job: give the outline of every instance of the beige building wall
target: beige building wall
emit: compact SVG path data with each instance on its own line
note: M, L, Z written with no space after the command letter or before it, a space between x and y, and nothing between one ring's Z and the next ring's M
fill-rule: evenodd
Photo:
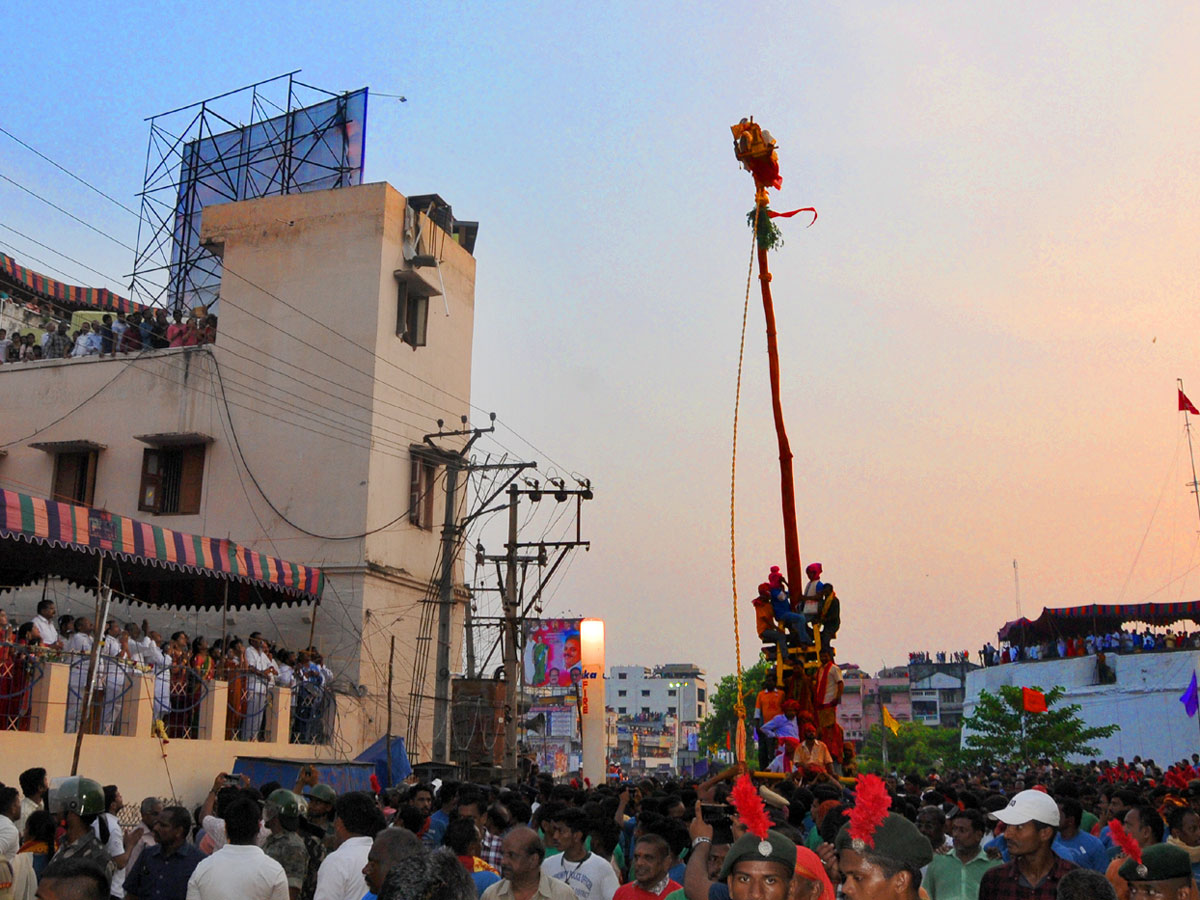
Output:
M419 693L433 696L434 642L418 642L422 600L435 576L444 506L444 476L437 481L432 528L409 523L410 447L438 429L438 418L455 430L469 410L475 263L473 257L423 215L421 252L437 255L440 266L411 270L404 261L405 198L385 183L212 206L204 212L202 240L224 259L217 344L124 357L0 366L0 444L9 445L0 462L0 486L45 497L51 494L55 457L30 443L83 440L100 443L93 505L186 532L226 537L269 554L324 568L328 585L314 621L311 607L236 610L222 624L220 613L169 611L117 605L119 619L147 620L159 631L217 636L258 630L292 648L307 645L310 633L338 679L339 750L351 756L384 732L389 638L396 635L393 733L405 734L418 650L432 654ZM209 436L199 514L155 516L137 509L145 435L188 432ZM430 299L426 346L415 349L397 337L398 271L443 293ZM75 586L52 581L45 588L64 612L92 614L95 597ZM21 622L30 618L44 586L36 585L0 599ZM429 759L432 711L426 700L414 758ZM451 660L460 659L462 602L455 607ZM462 583L461 558L455 562L454 584ZM462 446L462 437L441 442L446 447Z

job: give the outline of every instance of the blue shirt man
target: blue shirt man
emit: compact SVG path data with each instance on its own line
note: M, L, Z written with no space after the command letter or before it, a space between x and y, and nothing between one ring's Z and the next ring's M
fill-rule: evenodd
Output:
M186 841L191 824L191 816L184 807L172 806L164 809L154 827L154 831L158 844L147 848L140 853L131 871L127 873L124 886L125 896L131 900L186 900L188 880L205 856L201 851Z

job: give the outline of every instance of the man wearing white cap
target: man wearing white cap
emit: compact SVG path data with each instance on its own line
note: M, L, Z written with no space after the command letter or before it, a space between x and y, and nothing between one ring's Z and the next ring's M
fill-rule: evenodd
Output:
M1065 874L1078 867L1054 854L1052 847L1060 822L1060 811L1054 799L1044 792L1036 790L1026 790L1014 795L1008 806L990 815L1006 825L1004 834L1012 861L985 873L980 883L979 900L1055 900L1059 881Z

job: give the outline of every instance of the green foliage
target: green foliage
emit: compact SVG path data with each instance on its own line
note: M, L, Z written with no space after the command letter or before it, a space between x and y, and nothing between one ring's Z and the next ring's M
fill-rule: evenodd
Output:
M714 743L720 751L725 749L726 734L732 732L737 720L735 711L737 691L735 674L723 676L715 690L709 694L709 713L701 724L699 741L701 750L706 752ZM767 670L767 660L759 660L756 664L743 671L743 693L747 724L752 721L754 705L757 694L762 688ZM752 746L753 736L748 727L747 734L748 746Z
M782 232L769 215L767 207L762 207L761 211L757 208L750 211L747 215L748 226L754 229L757 215L757 239L759 246L769 251L782 247L784 243Z
M908 722L900 724L898 734L887 733L888 761L887 771L896 770L905 774L914 771L924 774L931 769L943 770L957 766L960 762L961 729L957 728L934 727ZM882 759L882 747L883 725L873 725L869 731L859 751L857 762L861 771L882 774L886 771Z
M1089 742L1110 736L1120 729L1116 724L1089 728L1078 715L1081 708L1077 703L1055 708L1066 692L1060 685L1044 692L1048 710L1043 713L1024 712L1022 690L1020 686L1002 685L999 694L982 691L973 714L962 721L966 737L962 753L966 763L1024 763L1045 757L1056 763L1065 763L1069 757L1096 756L1099 750Z

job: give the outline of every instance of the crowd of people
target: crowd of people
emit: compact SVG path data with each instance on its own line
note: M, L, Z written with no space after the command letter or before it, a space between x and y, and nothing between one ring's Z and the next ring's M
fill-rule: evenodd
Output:
M96 625L87 616L58 615L54 600L42 600L33 619L13 627L6 611L0 607L0 731L30 729L32 688L44 662L64 662L71 666L65 724L65 730L121 735L123 698L135 683L133 676L142 672L153 676L153 713L167 739L197 737L201 703L214 678L228 682L229 709L226 718L226 739L252 741L261 738L273 683L293 689L291 743L326 743L332 731L335 708L332 688L333 676L316 648L293 651L266 640L260 632L252 632L246 641L234 635L209 641L177 630L166 639L148 623L108 621L101 636L91 704L87 705L87 685Z
M1200 632L1168 631L1156 633L1146 629L1140 633L1131 629L1121 629L1116 631L1073 637L1060 636L1053 640L1014 640L996 649L989 641L980 652L980 661L986 667L1015 662L1061 659L1112 653L1123 654L1200 649Z
M177 309L169 319L166 309L157 308L142 312L106 314L97 322L83 321L73 333L68 322L49 319L44 323L41 338L33 331L22 334L14 331L11 335L0 327L0 364L93 356L112 356L139 352L143 350L193 346L215 342L217 330L217 315L211 314L185 316Z
M945 664L949 663L958 664L971 662L971 656L968 650L950 652L944 651L937 651L932 654L927 651L917 651L908 653L908 662L910 666L916 664Z
M806 786L791 778L756 784L739 766L707 780L557 784L536 772L510 785L416 781L339 794L306 765L292 787L219 774L204 802L190 809L152 796L127 810L119 787L77 777L48 781L45 768L24 770L17 788L0 786L0 889L7 876L16 897L153 900L654 900L996 900L1150 900L1194 900L1200 865L1200 759L1200 754L1162 771L1150 761L1094 762L1077 768L1040 764L823 781Z

